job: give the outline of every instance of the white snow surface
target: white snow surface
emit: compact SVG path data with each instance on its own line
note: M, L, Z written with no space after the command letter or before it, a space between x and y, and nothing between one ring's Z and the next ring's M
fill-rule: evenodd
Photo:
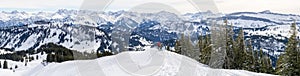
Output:
M69 61L61 63L50 63L45 66L41 64L42 59L47 55L40 55L41 59L33 61L28 63L28 66L22 66L22 62L8 61L9 64L21 64L17 70L16 68L14 73L12 70L0 69L0 76L96 76L94 75L101 76L150 76L148 75L155 76L221 76L219 75L226 76L271 76L273 75L252 72L241 70L216 69L213 69L192 59L185 56L174 53L169 51L159 50L155 48L146 47L146 51L133 51L123 52L119 54L111 56L108 56L92 60L79 60ZM4 60L0 60L1 62ZM36 54L39 55L41 54Z

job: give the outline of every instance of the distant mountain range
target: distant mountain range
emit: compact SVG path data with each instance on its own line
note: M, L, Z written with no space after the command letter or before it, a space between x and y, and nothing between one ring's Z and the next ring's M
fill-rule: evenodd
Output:
M163 42L165 45L174 46L175 40L179 38L180 34L184 34L189 35L192 41L196 41L198 36L208 34L210 30L210 21L217 21L217 23L222 23L226 18L229 23L233 25L236 31L241 28L244 28L245 36L246 39L251 39L255 49L263 48L264 52L269 54L269 55L274 62L280 54L284 51L285 45L289 36L289 28L294 19L299 26L300 22L300 15L274 13L269 11L255 12L239 12L227 14L218 14L210 12L189 13L182 15L178 15L169 12L163 11L155 13L141 13L125 11L111 12L100 12L81 10L67 10L63 9L53 13L45 12L30 13L17 11L7 12L0 12L0 47L12 49L16 51L36 49L42 45L50 42L65 46L66 47L73 50L77 50L82 52L101 51L111 51L116 53L124 50L119 49L125 48L133 51L136 48L151 45L156 42Z

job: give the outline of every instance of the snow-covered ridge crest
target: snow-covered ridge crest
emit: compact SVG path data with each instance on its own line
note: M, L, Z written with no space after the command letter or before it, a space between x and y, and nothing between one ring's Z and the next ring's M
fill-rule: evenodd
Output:
M96 11L86 10L71 10L61 9L56 12L45 12L29 13L16 11L8 12L3 12L5 11L0 12L0 23L2 27L5 26L17 26L30 25L35 21L45 20L46 21L55 22L68 23L86 25L92 25L96 26L100 24L109 22L114 23L125 18L129 18L133 20L138 23L140 23L144 21L145 20L153 20L161 22L170 21L174 22L179 21L181 21L181 17L180 19L176 14L164 11L159 12L155 13L140 13L127 11L107 12Z
M4 11L0 12L0 23L2 27L5 26L16 26L29 25L33 23L35 21L43 20L55 22L65 23L80 24L98 26L104 23L104 24L108 22L113 23L114 23L125 18L128 18L138 23L141 23L146 20L157 21L161 23L163 25L169 25L166 23L171 22L177 22L179 23L185 21L196 21L196 22L208 20L213 19L219 20L223 20L226 18L232 23L236 25L236 26L245 27L262 27L266 25L281 25L285 24L292 23L293 19L296 20L300 20L300 15L286 14L274 13L268 10L260 12L238 12L227 14L213 13L209 11L206 12L190 13L185 14L181 15L177 15L173 13L164 11L153 13L142 13L127 11L105 12L101 11L81 10L71 10L61 9L55 12L41 12L31 13L15 11L7 12Z

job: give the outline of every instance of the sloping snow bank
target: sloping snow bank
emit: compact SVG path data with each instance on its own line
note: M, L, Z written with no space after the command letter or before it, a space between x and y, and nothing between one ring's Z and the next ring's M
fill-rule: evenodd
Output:
M214 69L210 68L206 65L200 63L190 58L172 52L166 51L162 51L152 48L147 47L145 51L136 51L124 52L116 55L104 57L92 60L83 60L69 61L61 63L51 63L46 66L37 66L32 69L26 73L21 74L17 74L18 72L13 73L0 70L0 76L16 76L20 75L24 76L150 76L148 75L155 76L272 76L268 74L257 73L241 70Z

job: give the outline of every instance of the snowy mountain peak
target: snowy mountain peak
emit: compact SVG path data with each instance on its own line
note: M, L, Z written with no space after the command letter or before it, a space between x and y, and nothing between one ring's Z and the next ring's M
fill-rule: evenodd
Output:
M164 15L173 14L173 15L175 14L167 11L160 11L155 14L158 14Z
M266 10L264 11L258 13L268 14L270 14L273 13L269 10Z

